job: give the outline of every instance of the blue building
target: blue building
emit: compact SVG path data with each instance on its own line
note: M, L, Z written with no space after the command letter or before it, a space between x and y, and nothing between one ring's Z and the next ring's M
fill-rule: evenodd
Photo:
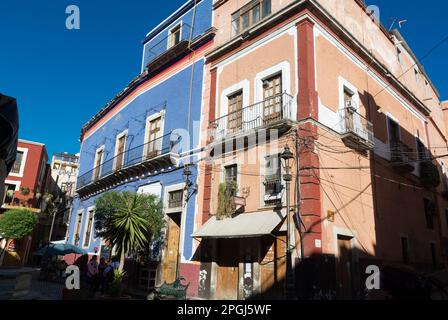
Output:
M157 272L149 267L138 270L140 289L151 288L157 282L173 282L179 272L190 284L190 294L197 294L199 265L192 261L195 249L191 236L195 227L196 183L198 168L192 163L187 166L190 176L185 179L185 166L191 159L192 150L197 150L199 146L199 125L202 104L205 60L204 54L213 43L214 31L212 27L212 0L190 0L150 32L143 41L142 73L91 119L81 130L80 172L77 183L77 197L73 203L68 242L82 247L92 255L106 256L114 252L102 239L96 238L94 227L95 200L103 193L109 191L130 191L157 195L162 200L167 223L165 244L157 258L152 253L152 259L159 259Z

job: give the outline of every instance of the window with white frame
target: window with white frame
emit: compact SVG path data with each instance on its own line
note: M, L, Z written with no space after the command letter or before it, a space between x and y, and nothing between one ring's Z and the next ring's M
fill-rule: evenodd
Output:
M273 196L278 197L281 193L283 188L282 185L281 162L281 157L277 154L273 155L265 157L265 178L264 182L265 194L265 201L270 200Z
M93 208L89 208L88 211L88 213L86 225L84 233L84 237L83 246L84 248L88 248L90 245L91 238L92 234L94 217L95 209Z
M162 139L164 124L164 111L149 116L146 121L145 138L144 157L147 159L151 159L161 154L163 143Z
M83 214L84 213L83 210L79 210L77 213L75 226L74 230L74 234L73 241L74 245L77 246L79 245L80 237L81 226Z
M168 207L169 209L180 208L183 206L183 202L184 192L181 188L180 190L176 190L168 192Z
M95 157L94 165L93 180L95 181L99 179L101 175L101 168L104 158L104 147L100 147L102 148L97 149Z
M115 152L114 168L115 170L119 170L123 167L125 159L125 155L127 138L127 131L124 131L124 132L118 135L116 139Z
M169 31L168 48L168 49L173 47L180 43L181 39L182 28L182 24L179 23L179 24L174 27Z
M28 149L19 147L17 150L16 154L16 158L10 173L11 176L17 176L22 177L24 173Z

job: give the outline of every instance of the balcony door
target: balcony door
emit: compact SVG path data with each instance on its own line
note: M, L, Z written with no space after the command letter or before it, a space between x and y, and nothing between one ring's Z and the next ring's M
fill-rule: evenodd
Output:
M93 174L94 181L98 180L100 178L101 172L101 167L103 160L104 151L103 149L99 149L96 154L95 163L94 176Z
M264 105L264 109L263 118L264 124L268 124L282 119L282 74L277 75L263 81Z
M229 105L228 112L229 116L228 119L227 128L229 133L233 133L241 130L242 128L242 117L243 93L244 92L240 91L239 92L232 95L228 97L228 107Z
M349 91L346 89L344 89L344 94L345 114L345 126L346 132L355 132L355 121L354 117L355 111L353 101L353 94Z
M159 139L160 140L162 117L157 117L149 122L148 139L148 143L147 147L146 158L149 159L153 158L158 155L159 155L161 145Z
M121 135L117 140L116 158L115 165L115 170L119 170L123 167L125 155L126 135Z

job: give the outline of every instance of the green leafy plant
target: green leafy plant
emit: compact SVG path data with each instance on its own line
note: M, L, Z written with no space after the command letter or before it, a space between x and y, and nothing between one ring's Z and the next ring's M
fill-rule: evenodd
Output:
M21 187L20 190L22 195L24 196L28 196L31 192L30 188L26 187Z
M5 212L0 220L0 233L4 238L9 239L19 240L28 235L31 234L38 221L37 217L30 211L25 209L16 209Z
M146 249L150 241L158 238L165 223L162 209L162 205L159 198L153 195L138 194L133 192L106 192L95 201L95 227L97 235L110 243L111 247L116 246L117 250L120 255L120 263L119 270L122 271L124 266L125 258L130 251L137 251Z
M238 189L237 183L232 180L227 182L219 184L218 199L218 207L216 216L218 220L222 220L230 217L235 213L235 207L233 199Z
M114 269L113 272L113 279L109 289L109 294L113 297L121 297L123 293L123 281L127 273L123 271L118 269Z

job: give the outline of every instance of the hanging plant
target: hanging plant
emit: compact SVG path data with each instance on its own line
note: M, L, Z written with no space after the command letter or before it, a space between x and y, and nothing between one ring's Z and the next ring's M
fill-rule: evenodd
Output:
M31 192L31 190L27 187L21 187L21 194L24 196L28 196Z
M238 190L237 182L233 181L228 181L219 185L218 200L218 207L217 211L216 216L218 220L222 220L226 218L230 218L234 213L236 209L234 202L234 197Z

